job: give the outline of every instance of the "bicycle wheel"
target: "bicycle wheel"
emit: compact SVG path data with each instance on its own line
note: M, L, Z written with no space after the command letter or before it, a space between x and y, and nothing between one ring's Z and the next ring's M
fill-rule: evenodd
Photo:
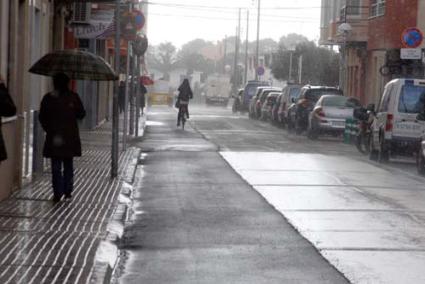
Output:
M182 128L184 131L186 120L185 114L186 115L184 112L181 118Z

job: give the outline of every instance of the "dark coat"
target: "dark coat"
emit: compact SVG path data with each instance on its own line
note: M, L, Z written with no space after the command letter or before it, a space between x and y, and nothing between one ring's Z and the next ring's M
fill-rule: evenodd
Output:
M184 101L188 101L193 98L193 93L187 80L184 80L183 82L178 89L179 93L178 95L178 99Z
M0 84L0 120L2 116L3 117L8 117L16 115L16 107L13 102L12 98L11 98L5 85L4 84ZM1 127L1 120L0 123L0 162L7 159L7 154L2 132Z
M83 119L85 115L85 111L78 94L70 91L66 91L61 93L55 91L45 95L41 103L39 116L39 120L46 134L46 138L43 151L43 155L48 158L70 158L80 156L82 152L77 119Z

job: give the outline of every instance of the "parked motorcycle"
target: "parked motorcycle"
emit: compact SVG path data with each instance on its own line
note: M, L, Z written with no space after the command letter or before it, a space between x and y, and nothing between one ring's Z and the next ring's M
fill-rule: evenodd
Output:
M370 154L371 125L373 121L375 110L374 104L370 104L367 108L362 107L354 109L354 113L353 114L354 118L358 120L358 128L359 130L356 136L355 141L355 145L359 152L366 155Z
M309 119L309 115L312 110L312 106L310 104L307 100L303 100L303 101L298 102L296 109L295 126L295 131L298 135L302 133L308 129Z

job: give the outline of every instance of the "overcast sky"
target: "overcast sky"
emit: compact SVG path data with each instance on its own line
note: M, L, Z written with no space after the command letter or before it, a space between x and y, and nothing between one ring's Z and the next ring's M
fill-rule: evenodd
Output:
M216 41L235 34L236 30L238 14L238 7L244 8L242 12L242 38L245 39L246 25L246 9L250 9L249 41L256 40L256 28L258 0L148 0L149 4L148 23L148 38L152 44L158 44L165 41L170 41L178 47L194 38L201 38L211 41ZM318 40L320 23L320 0L261 0L262 11L261 18L260 38L272 38L277 40L283 35L290 33L300 33L312 40Z

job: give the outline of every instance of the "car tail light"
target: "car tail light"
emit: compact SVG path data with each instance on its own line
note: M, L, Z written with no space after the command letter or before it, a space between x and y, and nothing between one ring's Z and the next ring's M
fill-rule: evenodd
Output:
M325 113L324 113L322 108L318 107L320 108L316 108L314 111L315 114L320 117L325 117Z
M385 131L392 131L393 129L393 114L387 114L387 118L385 127Z

